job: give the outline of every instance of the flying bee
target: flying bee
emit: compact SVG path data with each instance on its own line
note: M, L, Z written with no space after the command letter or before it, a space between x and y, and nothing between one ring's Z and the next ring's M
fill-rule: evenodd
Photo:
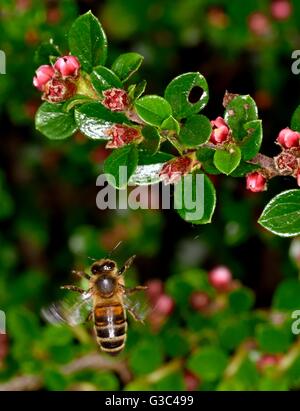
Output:
M127 333L127 327L126 310L130 313L136 321L143 321L144 317L143 313L139 311L139 304L132 301L129 296L137 292L148 288L144 286L137 286L133 288L125 288L124 274L133 262L135 256L131 256L125 263L123 267L119 269L116 262L108 258L104 258L94 262L91 267L92 276L82 271L73 271L73 273L89 281L88 291L74 285L67 285L60 287L77 293L75 301L67 300L54 304L47 309L42 311L44 318L50 322L55 323L65 322L73 326L88 320L93 320L98 343L101 349L111 355L119 354L124 349Z

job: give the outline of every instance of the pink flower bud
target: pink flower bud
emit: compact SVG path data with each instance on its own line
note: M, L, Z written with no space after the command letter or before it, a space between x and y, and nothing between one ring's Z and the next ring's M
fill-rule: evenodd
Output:
M297 183L300 188L300 168L299 168L296 175Z
M227 290L229 287L231 283L232 279L232 274L230 270L225 266L217 266L208 273L208 279L211 285L215 288L219 290Z
M147 288L146 292L150 300L153 302L157 301L158 297L162 294L163 294L163 288L164 290L163 282L159 279L150 279L146 284Z
M42 65L37 69L35 73L36 73L35 77L33 79L33 84L38 90L43 91L45 87L45 86L53 77L55 73L55 72L52 66L48 65Z
M271 5L271 13L274 18L278 20L285 20L289 18L292 12L292 6L289 0L274 0Z
M229 129L227 125L222 117L217 117L216 120L211 120L211 124L213 128L212 133L210 137L210 141L214 144L218 144L222 143L228 139L229 133Z
M168 316L173 312L175 305L174 301L171 296L170 296L166 294L161 294L158 298L155 305L154 309L156 313L164 316Z
M261 371L265 369L266 368L277 365L278 364L280 360L280 356L276 355L274 355L266 354L260 357L256 364L258 369Z
M111 140L106 144L106 148L118 148L133 142L137 143L141 141L143 137L142 137L140 132L138 129L124 125L117 124L113 126L107 131L108 136L110 136Z
M284 148L288 148L297 147L300 145L300 133L292 130L288 127L282 130L281 130L277 138L277 142Z
M262 36L266 35L270 33L270 24L268 18L263 14L259 12L255 12L249 16L248 22L249 28L252 32L254 34L258 36Z
M77 87L75 83L67 79L63 80L55 77L47 83L44 89L44 93L42 99L47 101L51 103L56 103L65 101L71 97L76 94Z
M189 300L190 302L191 307L195 310L201 312L205 311L210 302L210 298L209 297L205 292L200 291L196 291L192 293Z
M122 89L113 88L104 91L103 94L105 98L103 99L102 103L104 106L112 111L124 111L128 108L129 104L129 100L126 91Z
M193 373L187 370L185 370L184 373L184 381L185 389L188 391L193 391L197 390L197 389L200 384L200 379Z
M60 73L63 78L70 77L77 77L80 68L80 64L76 56L68 55L70 56L66 56L58 58L54 65L54 69Z
M197 160L193 160L188 156L182 156L171 160L164 164L159 174L161 178L165 185L177 183L182 177L191 172L196 165L199 164Z
M255 172L248 174L246 178L246 185L247 189L253 192L261 192L266 190L266 178L258 172Z

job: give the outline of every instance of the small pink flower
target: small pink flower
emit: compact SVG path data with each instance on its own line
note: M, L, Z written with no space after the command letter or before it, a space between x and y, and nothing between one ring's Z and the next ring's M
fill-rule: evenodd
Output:
M52 66L48 65L42 65L37 69L35 73L36 73L35 77L33 79L33 84L38 90L43 91L45 87L45 86L53 77L55 73L55 72Z
M210 137L210 141L214 144L218 144L222 143L228 139L229 133L229 129L227 125L222 117L217 117L216 119L211 121L211 124L213 128L212 133Z
M146 284L147 288L146 292L149 298L152 302L155 302L163 292L164 288L163 286L163 282L159 279L150 279Z
M198 387L201 382L198 376L197 376L193 373L187 370L185 370L184 373L184 381L185 389L188 391L193 391L197 390Z
M63 78L70 77L77 77L80 68L80 64L77 58L77 57L70 55L66 56L65 56L58 58L54 65L54 69L58 72L60 73Z
M182 177L191 172L194 166L198 164L198 161L193 160L188 156L182 156L171 160L164 164L159 174L164 184L174 184L178 182Z
M274 158L275 165L277 169L280 173L282 175L289 175L294 173L298 168L298 164L297 157L291 153L284 151Z
M56 77L53 77L45 86L44 91L42 99L47 101L51 103L56 103L65 101L70 98L76 94L77 87L75 83L67 79L64 80Z
M249 16L248 23L250 29L255 35L259 36L263 36L269 34L270 30L270 24L268 19L265 15L260 12L255 12Z
M277 142L284 148L288 148L297 147L300 145L300 133L292 130L288 127L282 130L281 130L277 138Z
M271 5L271 13L274 18L278 20L285 20L289 18L292 12L292 6L289 0L274 0Z
M128 96L125 90L121 89L113 88L104 91L103 94L105 98L103 99L102 103L104 106L112 111L124 111L128 108L129 102Z
M192 293L189 299L190 304L193 309L197 311L202 312L207 308L210 302L210 300L209 295L204 292L200 291L196 291Z
M115 149L113 148L118 148L133 142L140 142L142 139L141 133L138 129L124 125L116 124L109 129L107 133L111 138L111 140L106 144L106 148Z
M266 368L277 365L278 364L280 360L280 356L276 355L265 354L258 360L256 364L258 369L261 371L265 369Z
M174 301L172 297L166 294L161 294L156 301L156 303L154 309L157 314L165 316L168 316L173 312L175 305Z
M263 175L258 172L254 172L249 174L248 174L246 178L246 185L247 189L253 192L261 192L266 190L266 179Z
M232 274L230 270L225 266L217 266L208 273L208 279L211 285L215 288L220 290L224 290L228 289L232 281Z

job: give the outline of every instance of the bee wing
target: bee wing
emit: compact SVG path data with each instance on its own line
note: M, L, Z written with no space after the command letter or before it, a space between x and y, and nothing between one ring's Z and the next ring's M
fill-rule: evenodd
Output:
M41 313L43 318L50 323L55 324L67 323L72 326L74 326L83 322L87 321L90 312L91 312L93 304L92 303L92 295L89 291L79 295L77 294L70 295L64 299L60 301L52 303L49 307L42 309Z
M135 320L143 322L146 318L150 312L151 310L149 303L144 293L136 293L129 296L125 294L124 294L123 298L123 302L125 307L133 316Z

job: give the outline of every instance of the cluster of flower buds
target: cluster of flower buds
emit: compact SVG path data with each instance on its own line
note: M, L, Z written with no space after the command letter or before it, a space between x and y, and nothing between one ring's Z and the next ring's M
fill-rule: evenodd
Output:
M227 291L231 288L232 282L232 274L228 267L224 266L217 266L211 270L208 274L208 278L209 282L216 290L221 291Z
M300 186L300 159L299 161L300 153L300 132L294 131L287 127L287 128L281 130L277 138L277 143L282 147L282 151L279 155L274 158L276 168L281 175L291 175L295 177L297 181L298 186Z
M58 58L53 66L49 65L41 65L36 71L33 81L33 85L39 90L43 92L42 99L52 103L62 102L72 97L76 92L77 88L76 81L78 77L80 68L80 64L78 60L75 56L68 55L63 57Z
M217 117L216 119L211 121L212 128L212 132L210 137L210 141L214 144L221 144L228 140L229 136L229 128L228 126L222 117Z
M129 100L128 95L125 90L116 88L113 88L103 91L104 100L103 98L102 102L104 106L112 111L126 111L129 106Z
M115 149L131 143L140 143L143 138L141 134L139 129L125 125L120 124L116 124L107 130L107 135L111 138L106 145L106 148Z
M198 166L199 164L198 160L195 160L187 155L186 155L172 159L166 163L165 163L160 172L159 175L161 179L165 185L170 184L174 184L178 182L184 176L192 172L194 168Z

